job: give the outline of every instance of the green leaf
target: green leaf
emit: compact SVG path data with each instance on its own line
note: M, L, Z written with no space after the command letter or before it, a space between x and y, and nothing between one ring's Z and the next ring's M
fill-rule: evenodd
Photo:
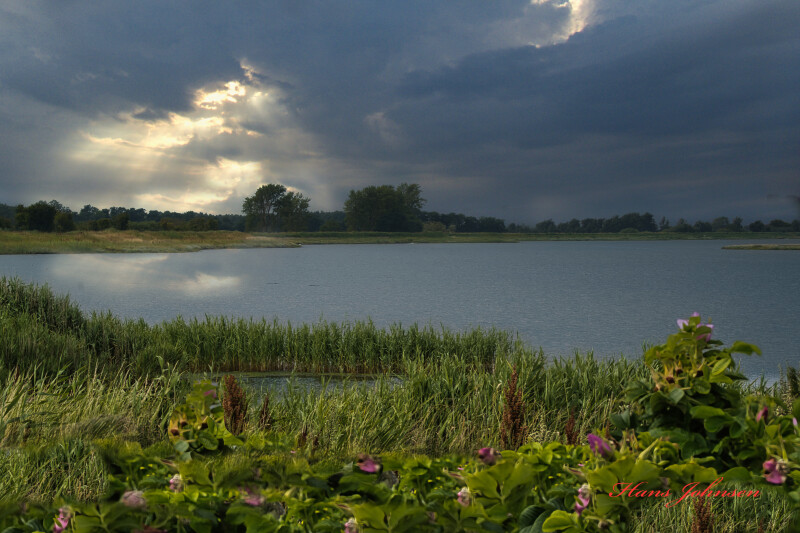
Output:
M611 415L610 419L612 423L617 428L623 430L632 428L630 412L627 410L621 413L616 413Z
M751 355L755 353L761 356L762 352L757 346L739 341L735 341L728 351L731 353L741 353Z
M424 507L417 505L402 504L392 511L389 517L388 526L390 531L400 533L407 531L415 531L420 525L429 521L429 518Z
M721 409L714 407L705 405L701 405L690 408L690 413L693 418L705 419L707 418L714 417L725 416L725 412Z
M698 378L693 382L693 386L694 390L700 394L708 394L711 390L711 386L708 380L702 378Z
M217 449L219 445L218 441L208 430L203 430L198 433L197 442L206 449L212 451Z
M726 414L726 416L716 416L705 419L704 424L705 429L710 433L717 433L726 426L729 422L729 418Z
M660 469L649 461L638 460L631 470L629 476L626 481L630 480L632 482L636 483L640 481L652 481L659 477Z
M543 533L542 528L545 521L550 515L552 511L547 511L541 508L540 513L532 523L521 528L518 533ZM522 522L520 519L520 526L522 526Z
M534 473L534 469L529 464L523 463L517 463L514 469L503 484L502 489L502 496L504 499L517 492L523 492L519 495L524 497L525 493L529 492L533 485L535 480Z
M485 497L493 499L500 499L500 496L497 490L497 481L485 470L467 477L466 482L471 492L479 493Z
M174 447L177 451L181 453L185 452L189 450L189 444L187 441L183 440L179 440L174 443Z
M730 435L733 438L739 438L744 434L747 429L747 425L741 421L737 420L729 429Z
M519 521L519 527L531 526L536 520L545 510L545 508L534 505L532 505L523 510L524 511L520 514Z
M739 466L732 468L725 472L722 476L726 482L752 482L752 475L749 470L744 467Z
M725 357L715 363L712 369L712 375L720 374L726 370L730 365L732 363L732 359L729 357Z
M598 470L587 472L586 476L587 480L591 486L599 488L604 492L610 492L613 488L615 484L619 482L618 477L606 467L604 467Z
M677 405L685 395L684 390L680 388L676 388L669 392L668 397L671 403Z
M573 514L564 511L556 510L545 520L542 529L543 533L558 532L574 526L578 523L577 522Z
M352 511L357 521L362 524L367 525L371 528L383 531L388 531L388 527L386 525L386 516L381 507L369 503L365 504L352 506Z

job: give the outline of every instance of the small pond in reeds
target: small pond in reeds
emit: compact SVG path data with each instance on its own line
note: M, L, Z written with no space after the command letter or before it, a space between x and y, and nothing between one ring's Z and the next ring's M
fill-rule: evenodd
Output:
M344 387L372 387L382 382L388 386L393 387L403 383L399 376L367 374L351 374L333 373L323 374L272 372L231 372L208 375L192 375L192 379L210 379L215 383L221 384L223 377L229 374L234 376L239 384L250 394L254 394L258 397L266 393L273 398L280 398L289 390L321 392L330 391Z

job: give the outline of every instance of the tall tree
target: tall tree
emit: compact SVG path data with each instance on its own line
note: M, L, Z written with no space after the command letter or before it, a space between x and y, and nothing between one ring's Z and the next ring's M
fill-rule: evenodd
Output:
M299 193L291 192L287 192L279 201L276 211L281 230L286 231L306 231L308 227L310 215L308 209L310 203L310 199Z
M19 205L16 212L16 225L18 229L26 229L47 232L52 232L54 228L54 221L55 217L58 212L56 207L52 205L54 201L50 203L40 201L27 207Z
M418 184L401 184L396 188L390 185L376 186L369 186L359 191L351 190L344 207L347 228L352 231L421 231L420 210L425 201L421 196L421 190Z
M286 187L279 184L270 184L259 187L253 196L246 197L243 203L243 210L244 214L254 219L257 231L263 231L273 230L277 227L276 220L276 211L280 204L280 202L286 192Z

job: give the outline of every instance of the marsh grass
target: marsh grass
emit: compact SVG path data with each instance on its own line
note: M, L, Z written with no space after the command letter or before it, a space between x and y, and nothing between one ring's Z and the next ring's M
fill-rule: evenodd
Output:
M98 497L102 494L105 476L105 468L93 443L97 439L116 439L134 441L146 446L162 441L164 437L163 428L175 404L184 394L186 387L179 374L165 374L156 378L146 379L133 376L128 370L119 370L115 376L85 368L70 374L46 375L34 369L25 374L5 368L0 368L0 473L0 501L14 501L23 498L39 501L50 500L58 496L84 500Z
M334 458L347 457L359 452L378 453L392 452L421 453L437 456L452 453L470 454L483 445L500 446L506 386L516 364L518 375L518 386L527 427L524 436L525 441L565 440L563 433L571 412L567 405L582 406L575 410L574 431L583 438L588 432L605 426L611 413L620 408L623 390L614 375L643 375L644 370L623 359L597 360L592 354L578 355L551 365L540 351L528 357L498 358L495 365L488 368L461 357L446 354L435 362L418 359L404 359L401 375L381 374L368 383L355 380L324 383L320 391L304 388L291 381L281 395L270 397L271 429L293 436L305 432L319 443L317 454ZM248 432L258 431L262 399L250 393L251 399ZM593 378L602 391L596 394L588 385ZM609 379L596 379L605 374Z
M156 374L167 364L194 371L278 371L366 373L400 371L406 359L433 361L447 355L456 355L477 365L492 366L496 357L530 355L534 352L508 332L492 329L477 329L461 333L413 325L407 328L394 325L387 329L379 329L370 321L347 322L342 324L326 322L297 326L287 323L211 317L186 321L180 318L150 326L142 320L122 320L108 313L93 313L87 316L66 297L54 295L46 286L41 287L2 277L0 281L0 327L9 340L0 350L0 359L7 367L25 369L34 361L46 371L55 372L67 366L76 368L88 365L113 368L123 366L138 374Z

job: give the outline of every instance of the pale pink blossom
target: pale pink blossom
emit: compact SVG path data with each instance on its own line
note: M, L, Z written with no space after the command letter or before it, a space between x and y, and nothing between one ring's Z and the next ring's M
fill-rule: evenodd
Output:
M70 509L66 507L59 508L59 514L56 518L53 525L53 533L63 533L69 525L69 521L71 517Z
M143 494L142 490L130 490L132 491L127 491L121 496L120 502L124 505L130 508L137 509L142 509L146 507L146 501Z

